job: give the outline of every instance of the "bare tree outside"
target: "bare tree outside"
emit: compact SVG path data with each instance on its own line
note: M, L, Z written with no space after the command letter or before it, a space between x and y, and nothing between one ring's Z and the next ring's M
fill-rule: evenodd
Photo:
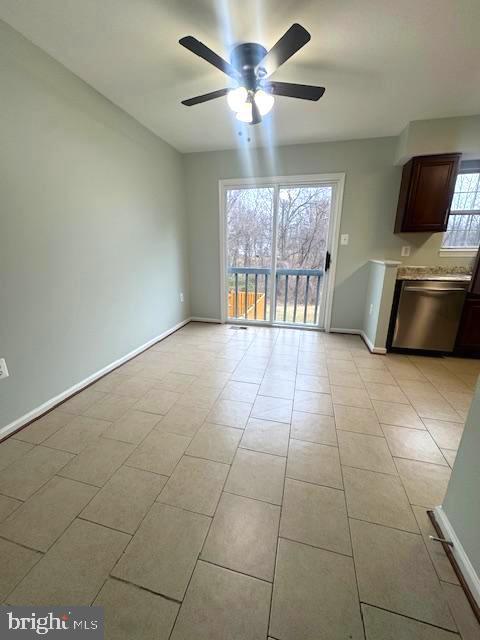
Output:
M276 301L275 320L280 321L313 323L316 319L318 302L322 288L332 196L332 186L307 186L281 187L278 192L277 230L277 256ZM270 295L273 226L274 189L269 187L229 189L226 194L227 216L227 243L228 265L235 273L229 273L229 317L246 317L248 304L263 296L261 314L256 319L268 318ZM301 274L289 274L287 270L308 271ZM243 269L251 269L248 274L237 272Z
M473 173L460 173L457 178L454 195L452 200L451 211L448 221L447 231L444 234L442 246L446 248L478 248L480 244L480 173L477 172Z
M227 227L228 265L234 267L270 267L272 254L273 197L274 193L273 188L246 188L227 190Z
M278 226L277 237L277 266L293 269L323 269L325 257L332 191L331 187L313 187L304 186L292 188L280 188L279 199Z

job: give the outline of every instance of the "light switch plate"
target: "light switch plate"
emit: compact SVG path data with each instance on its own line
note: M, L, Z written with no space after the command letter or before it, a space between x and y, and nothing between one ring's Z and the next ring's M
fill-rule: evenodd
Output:
M340 239L340 244L343 245L348 245L349 241L349 234L341 234Z
M5 359L0 359L0 380L5 378L9 376L9 374Z
M408 246L403 246L401 249L401 255L402 257L406 257L410 256L410 246L406 245Z

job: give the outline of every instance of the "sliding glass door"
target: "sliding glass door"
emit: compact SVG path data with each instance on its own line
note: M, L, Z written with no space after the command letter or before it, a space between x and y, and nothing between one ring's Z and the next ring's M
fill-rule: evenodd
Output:
M282 186L278 189L277 242L275 274L276 280L274 321L293 324L318 325L322 304L328 234L332 197L332 186Z
M330 223L335 189L335 183L293 183L281 183L226 186L223 193L225 237L225 305L227 321L309 326L323 326L326 276L329 266Z
M229 320L250 320L262 322L271 322L271 295L273 247L274 209L274 187L253 187L228 189L225 193L226 217L227 265L226 273L228 298L227 305Z

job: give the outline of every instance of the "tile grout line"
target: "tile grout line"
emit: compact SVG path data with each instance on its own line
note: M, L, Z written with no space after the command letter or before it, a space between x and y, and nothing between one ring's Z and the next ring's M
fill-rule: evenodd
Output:
M92 600L90 606L92 606L94 602L97 598L108 580L118 581L119 582L128 585L145 592L149 593L166 600L172 602L181 606L182 601L178 600L167 595L137 584L120 577L108 575L107 578L100 589Z
M279 540L283 540L314 549L323 551L343 557L353 559L353 554L348 554L337 550L333 550L324 546L314 545L310 543L288 537L284 535L278 535ZM348 514L346 517L348 521Z
M348 520L353 520L364 523L382 527L396 531L404 533L408 533L413 535L422 536L422 533L419 528L416 532L409 529L403 529L399 527L395 527L387 524L381 523L371 520L366 520L366 519L353 516L348 513ZM416 523L416 518L415 518L412 510L412 516ZM409 504L410 509L412 505ZM348 512L348 506L346 511Z
M218 568L223 569L230 572L234 574L238 574L264 583L272 587L273 583L273 577L272 581L253 575L241 570L232 568L221 564L210 559L199 557L195 565L195 569L199 561L200 562L211 565Z
M267 623L267 637L270 631L274 596L275 586L275 582L277 570L278 553L280 541L280 531L283 512L283 508L285 493L286 477L288 461L288 456L290 448L291 422L289 423L289 436L288 440L283 479L282 494L278 523L277 536L273 566L273 570L272 585L270 595L270 600ZM296 385L296 381L298 373L298 356L295 369L295 376L294 397L295 399ZM290 417L291 421L293 416L294 399L292 402L292 408Z
M342 482L345 511L347 520L347 524L349 533L350 544L352 552L352 559L353 571L355 578L356 589L358 601L358 609L363 630L364 639L367 637L364 617L363 612L361 605L359 581L356 566L354 548L349 516L348 513L348 509L346 497L344 476L343 471L343 467L341 463L341 459L339 454L339 463ZM337 434L337 441L338 439L338 432ZM336 427L336 421L335 423L335 429Z
M463 637L458 629L454 631L450 628L434 624L418 618L415 618L406 614L379 606L375 604L370 603L366 601L361 601L361 603L370 607L413 621L427 626L433 628L448 632L454 635L458 635L459 638ZM457 626L452 614L451 614L452 619L455 624L456 628Z

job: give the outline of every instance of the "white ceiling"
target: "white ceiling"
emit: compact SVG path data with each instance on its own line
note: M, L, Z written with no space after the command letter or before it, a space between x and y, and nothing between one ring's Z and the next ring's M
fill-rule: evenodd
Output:
M326 85L326 95L317 103L277 97L272 116L255 128L252 144L268 140L280 144L397 135L410 120L480 113L480 4L479 0L0 0L0 17L158 135L183 152L236 147L240 127L229 112L225 98L189 108L180 104L180 100L229 85L227 77L177 44L179 38L190 33L227 58L230 45L240 41L258 41L269 48L293 22L299 22L313 34L310 42L275 74L275 80Z

